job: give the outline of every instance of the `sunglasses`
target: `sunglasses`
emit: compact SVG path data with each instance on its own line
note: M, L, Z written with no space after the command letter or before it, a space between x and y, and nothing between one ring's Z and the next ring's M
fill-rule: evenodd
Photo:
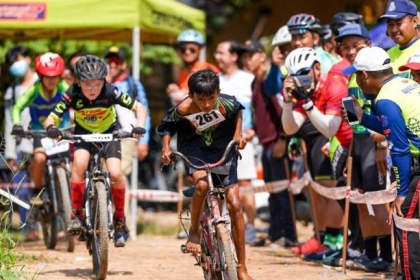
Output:
M180 50L182 54L184 54L188 51L193 54L197 53L198 51L198 49L193 47L181 47Z
M291 52L292 48L290 44L286 44L284 45L279 45L278 48L281 53L284 54L287 52Z

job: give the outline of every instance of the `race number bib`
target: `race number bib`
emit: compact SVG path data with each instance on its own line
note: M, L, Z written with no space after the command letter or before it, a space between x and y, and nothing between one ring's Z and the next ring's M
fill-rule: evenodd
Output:
M196 127L198 131L202 131L221 122L225 120L225 117L217 110L212 110L211 112L207 113L202 112L186 116L185 117L192 122L195 127Z
M53 155L60 153L67 152L69 151L69 142L65 140L59 141L57 141L47 137L41 139L41 144L44 149L45 149L46 155L50 156Z

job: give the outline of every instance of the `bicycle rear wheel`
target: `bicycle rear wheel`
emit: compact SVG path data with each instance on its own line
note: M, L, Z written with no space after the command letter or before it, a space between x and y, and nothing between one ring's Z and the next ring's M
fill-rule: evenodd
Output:
M97 279L105 279L106 277L108 265L108 256L109 236L108 221L107 198L107 194L104 182L95 182L94 189L95 195L93 199L92 208L92 227L93 231L91 248L92 252L93 269Z
M64 225L63 229L66 233L67 226L71 219L71 209L70 190L67 177L66 170L62 167L57 167L56 171L57 179L59 187L59 192L60 196L58 198L61 212L62 218ZM73 252L75 244L74 237L69 235L65 234L66 240L66 246L67 252Z
M47 249L55 249L57 242L57 217L54 211L51 199L51 191L49 185L44 189L44 193L42 195L42 199L44 202L44 204L40 210L41 216L40 222L42 227L43 237L44 243Z
M219 251L220 263L223 274L223 279L228 280L238 280L237 273L237 264L236 251L232 241L230 233L225 223L220 223L216 225L216 230L217 242Z

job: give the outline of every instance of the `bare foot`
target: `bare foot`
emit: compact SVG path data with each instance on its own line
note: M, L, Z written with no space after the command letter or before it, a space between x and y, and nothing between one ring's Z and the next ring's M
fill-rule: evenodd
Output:
M198 234L191 234L191 232L186 243L186 251L190 253L195 256L199 256L201 254L201 250L200 239Z
M241 280L253 280L253 278L249 275L248 274L247 270L242 268L241 270L240 266L237 270L238 279Z

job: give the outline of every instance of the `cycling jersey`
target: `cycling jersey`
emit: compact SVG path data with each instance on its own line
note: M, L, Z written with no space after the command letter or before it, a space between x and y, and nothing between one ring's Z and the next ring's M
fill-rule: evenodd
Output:
M44 94L41 81L36 82L18 99L13 107L12 115L12 119L14 124L21 124L21 112L28 106L30 111L31 120L30 124L32 129L36 130L40 130L44 129L43 123L50 113L61 99L64 93L69 87L67 83L62 80L60 80L55 90L52 95L51 99L48 99ZM65 127L70 125L70 117L68 111L65 115L64 113L62 117L61 124L57 121L56 125L60 127Z
M408 79L395 76L384 83L376 99L376 105L384 133L387 137L389 143L391 156L397 182L398 196L403 197L407 194L410 184L410 176L411 160L410 156L420 156L420 112L419 108L420 100L420 84Z
M236 127L236 117L239 111L245 108L237 101L235 97L228 95L220 94L215 104L211 113L201 113L185 116L179 114L177 109L179 105L172 108L165 115L156 131L162 136L169 135L174 136L177 132L177 149L186 156L193 156L198 158L196 163L200 165L204 162L214 162L220 159L227 145L233 138ZM214 122L217 118L221 122ZM215 113L221 113L222 117ZM201 125L204 129L199 129ZM210 126L204 126L208 123Z
M407 46L403 48L402 48L398 45L395 46L389 49L387 52L391 59L392 64L394 73L398 73L398 76L405 78L411 78L410 72L409 70L407 71L401 72L397 69L401 66L404 65L408 62L409 58L413 56L420 48L420 40L416 38L416 40L412 42Z
M119 91L116 87L106 82L102 88L101 92L95 100L91 101L84 96L80 87L76 84L70 87L63 96L60 102L54 108L50 115L54 120L60 119L67 111L70 107L74 109L74 119L76 126L80 126L87 131L93 133L102 133L114 126L118 127L116 111L114 105L114 104L118 104L132 111L136 111L136 101L130 97L130 95Z
M189 90L188 85L188 80L191 75L199 70L204 70L202 69L210 68L217 73L220 73L220 71L217 67L210 63L203 61L196 61L193 65L192 67L186 67L181 70L179 74L178 81L177 83L180 89L187 93L188 93Z

